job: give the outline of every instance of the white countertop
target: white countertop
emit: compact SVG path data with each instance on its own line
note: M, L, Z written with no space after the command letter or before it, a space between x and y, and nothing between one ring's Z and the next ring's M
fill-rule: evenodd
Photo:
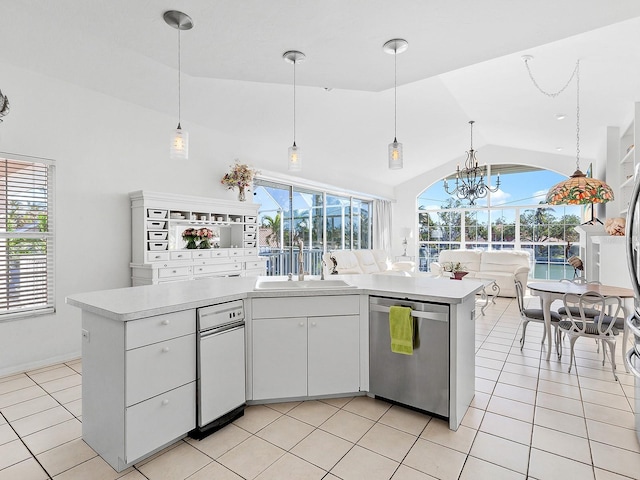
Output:
M195 308L238 299L262 297L278 297L363 294L450 304L460 303L481 289L482 283L469 280L464 282L432 277L406 277L395 275L340 275L328 277L332 279L341 279L359 288L353 289L293 290L253 290L257 281L268 281L283 280L287 277L237 277L209 278L82 293L71 295L66 298L66 303L113 320L126 321ZM306 277L316 280L320 277Z

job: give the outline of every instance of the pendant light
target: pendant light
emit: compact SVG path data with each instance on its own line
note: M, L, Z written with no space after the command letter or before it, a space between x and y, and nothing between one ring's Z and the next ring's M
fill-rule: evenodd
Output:
M403 169L403 145L397 141L397 55L407 50L408 46L408 42L403 39L393 39L384 43L383 50L386 53L394 55L394 141L388 145L388 169Z
M302 171L302 165L300 153L300 149L296 144L296 64L301 63L305 60L306 57L304 53L294 50L285 52L282 56L284 61L293 64L293 144L288 150L288 171Z
M551 93L544 91L538 84L534 78L528 63L534 58L528 54L522 57L525 64L530 78L535 87L545 95L554 98L565 90L573 78L576 77L576 171L567 179L555 185L548 191L546 201L549 205L581 205L597 203L605 203L614 199L613 191L604 181L587 177L580 169L580 60L576 62L575 68L566 84L557 92Z
M181 57L180 30L190 30L193 26L193 22L191 18L183 12L172 10L164 13L163 18L168 25L178 30L178 124L176 129L172 132L170 148L170 158L173 160L188 160L188 132L181 129Z

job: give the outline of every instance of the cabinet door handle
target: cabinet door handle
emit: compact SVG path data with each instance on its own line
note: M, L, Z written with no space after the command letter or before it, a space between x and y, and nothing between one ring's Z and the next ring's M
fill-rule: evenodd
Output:
M162 350L163 353L168 353L170 350L170 348L168 347L163 347Z
M167 399L163 399L162 402L161 402L163 406L165 406L169 404L169 400Z
M169 325L170 323L171 322L167 319L164 320L160 323L163 325Z

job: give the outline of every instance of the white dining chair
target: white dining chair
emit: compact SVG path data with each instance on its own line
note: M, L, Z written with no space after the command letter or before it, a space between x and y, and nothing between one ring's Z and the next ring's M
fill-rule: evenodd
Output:
M516 296L521 319L522 321L522 336L520 342L522 351L524 345L527 327L529 322L533 322L542 323L543 327L543 332L542 343L544 343L546 336L546 327L544 319L544 314L542 309L535 309L525 308L524 303L524 288L521 282L515 279ZM558 325L561 319L560 315L557 312L551 311L551 326L555 329L554 336L558 355L560 356L560 349Z

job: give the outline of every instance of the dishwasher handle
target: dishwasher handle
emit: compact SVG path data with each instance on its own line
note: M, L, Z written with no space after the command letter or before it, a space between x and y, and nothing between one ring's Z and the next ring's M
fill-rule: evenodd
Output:
M415 318L421 318L448 323L449 317L448 313L440 312L433 312L425 311L411 310L411 316ZM386 306L371 304L369 309L372 311L386 313L390 313L390 307Z
M245 327L245 321L235 322L219 326L220 327L212 328L207 330L201 331L199 335L200 339L202 339L210 337L224 333L227 333L235 330L240 329Z

